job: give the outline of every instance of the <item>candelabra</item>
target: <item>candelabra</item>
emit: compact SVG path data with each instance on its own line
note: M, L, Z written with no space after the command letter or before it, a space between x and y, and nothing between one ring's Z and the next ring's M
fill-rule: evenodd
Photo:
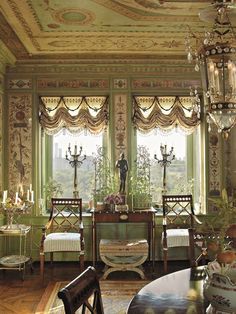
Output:
M174 148L172 146L169 152L168 154L167 151L167 145L164 145L164 147L161 143L160 149L162 157L162 159L158 159L156 153L154 156L154 160L155 158L158 162L163 168L163 189L162 193L163 195L166 194L167 191L166 186L166 167L168 167L175 158L175 156L173 153Z
M82 147L81 145L78 152L77 149L77 145L75 145L74 149L74 153L71 152L71 148L69 143L68 149L68 153L66 150L66 160L68 160L70 165L74 168L74 187L73 196L74 198L78 198L79 196L79 192L77 188L78 187L77 172L77 168L81 166L83 162L86 158L86 155L82 156L81 157L82 151ZM69 153L69 157L68 155Z
M21 183L19 186L19 192L17 191L14 196L8 196L8 192L7 190L3 191L3 198L2 200L0 209L3 210L6 215L7 220L7 224L1 227L1 230L8 231L19 229L18 221L16 218L16 224L14 224L14 216L16 215L20 215L26 213L30 210L31 210L34 203L34 193L32 190L32 185L30 185L30 189L28 190L26 196L23 191L23 186Z

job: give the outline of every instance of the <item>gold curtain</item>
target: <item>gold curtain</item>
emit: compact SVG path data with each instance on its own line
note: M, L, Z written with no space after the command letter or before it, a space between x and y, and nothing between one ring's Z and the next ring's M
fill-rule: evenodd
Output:
M143 96L133 96L133 123L136 128L140 131L146 133L156 129L162 132L171 132L172 130L177 128L184 132L188 134L192 133L195 129L200 123L200 110L198 105L197 107L192 97L184 97L175 96L171 97Z
M97 134L104 130L108 124L109 115L108 112L108 96L75 96L77 97L70 96L66 97L62 96L58 97L48 96L40 96L39 121L41 126L47 134L55 134L64 128L65 128L72 133L77 133L82 131L85 129L93 134Z

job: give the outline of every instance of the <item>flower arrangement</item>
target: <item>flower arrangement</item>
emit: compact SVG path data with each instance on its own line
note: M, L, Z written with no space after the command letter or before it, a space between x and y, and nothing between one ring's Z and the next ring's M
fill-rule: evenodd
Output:
M118 194L111 194L107 195L104 199L104 202L107 204L116 204L114 205L122 204L123 201L121 196Z

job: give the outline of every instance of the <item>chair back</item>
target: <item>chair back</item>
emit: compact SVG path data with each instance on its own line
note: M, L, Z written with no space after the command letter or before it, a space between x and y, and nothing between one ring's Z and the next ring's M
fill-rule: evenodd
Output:
M194 226L194 215L192 195L164 195L162 196L163 204L163 226L166 226L167 230L169 228L193 228Z
M63 301L65 312L67 314L73 314L80 308L82 311L82 313L87 313L86 308L89 313L100 314L104 314L103 304L102 301L100 287L98 277L96 271L94 267L90 266L82 273L58 292L58 297Z
M51 205L50 220L49 218L50 224L50 232L80 232L81 228L82 218L82 199L80 198L52 198L51 201Z

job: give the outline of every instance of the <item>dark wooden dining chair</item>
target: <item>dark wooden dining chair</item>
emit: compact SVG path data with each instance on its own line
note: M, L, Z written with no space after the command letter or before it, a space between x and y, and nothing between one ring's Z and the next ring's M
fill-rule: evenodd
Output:
M162 195L163 205L163 221L162 244L163 252L164 268L164 272L167 273L168 249L176 247L185 247L188 249L188 253L190 264L190 266L196 266L197 263L195 257L195 243L200 242L195 234L195 223L202 224L199 220L195 215L193 207L193 202L192 195Z
M48 223L43 227L41 240L40 251L40 270L41 278L43 281L44 273L45 254L50 253L50 258L52 264L53 258L54 253L63 252L73 252L79 255L80 263L80 271L84 271L84 241L83 232L82 209L82 199L80 198L77 199L73 198L51 198L51 211Z
M104 312L99 281L95 267L89 266L86 270L77 277L58 292L58 297L63 301L65 312L67 314L74 314L79 308L82 314L86 313L97 314L104 314Z

